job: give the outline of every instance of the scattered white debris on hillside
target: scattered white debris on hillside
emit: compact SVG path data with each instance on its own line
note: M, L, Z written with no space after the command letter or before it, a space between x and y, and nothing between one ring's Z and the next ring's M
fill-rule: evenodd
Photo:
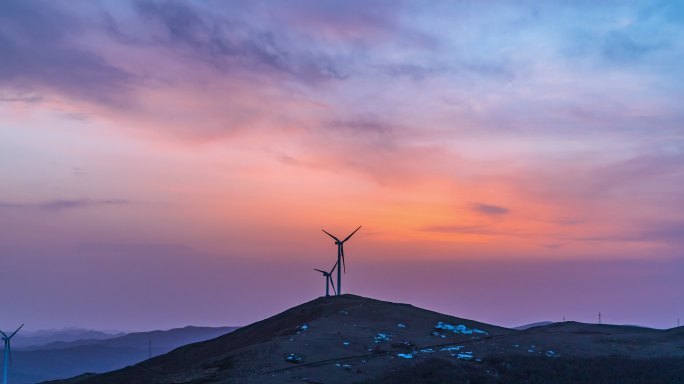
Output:
M391 339L391 335L386 333L378 333L374 338L374 343L378 344L384 341L390 341Z
M447 346L449 347L444 347L439 350L441 351L457 351L463 348L463 346Z
M286 357L286 361L297 364L301 363L303 360L304 359L300 356L293 353L292 353Z
M398 322L397 327L402 328L406 328L406 325L403 323L399 323Z
M424 349L415 350L410 353L399 353L395 356L406 359L411 359L420 353L433 353L437 351L432 348L422 348ZM473 351L451 354L451 356L456 357L462 360L473 360ZM449 346L440 348L439 351L457 351L461 350L464 346ZM481 359L474 359L476 361L481 362Z
M555 357L556 355L555 351L551 350L549 350L545 352L546 356L551 357Z
M347 341L343 341L342 345L343 344L344 346L348 346L351 344Z
M446 323L440 321L435 327L435 329L449 331L456 334L471 334L475 333L487 335L489 334L485 331L475 328L470 329L464 325L460 324L455 326L450 324Z

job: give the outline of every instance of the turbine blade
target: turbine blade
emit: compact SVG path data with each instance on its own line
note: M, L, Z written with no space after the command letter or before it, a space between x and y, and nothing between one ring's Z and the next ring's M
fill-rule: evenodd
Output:
M329 281L332 286L332 288L335 294L337 293L333 280L332 276L329 275L328 277Z
M4 338L7 338L7 336L4 332L0 330L0 334L2 334Z
M322 231L331 237L338 242L339 242L339 239L328 232L322 229Z
M361 227L360 225L356 230L355 230L348 236L342 241L345 242L351 238Z
M25 325L23 323L19 328L12 333L11 336L8 337L11 338Z
M328 273L327 272L319 269L314 268L314 270L320 272L324 274Z
M338 262L336 261L334 265L330 271L329 274L331 274L332 276L332 274L338 266Z
M346 266L344 252L342 247L341 252L341 256L343 267L343 272L346 273Z

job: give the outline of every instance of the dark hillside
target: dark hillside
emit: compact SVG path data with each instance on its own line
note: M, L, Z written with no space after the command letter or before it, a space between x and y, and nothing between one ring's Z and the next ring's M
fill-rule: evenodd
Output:
M352 295L319 298L214 339L181 347L169 353L117 371L70 381L84 384L145 383L400 383L538 383L589 382L593 378L602 382L639 383L650 377L666 382L673 378L684 357L684 335L679 329L665 331L629 326L596 325L571 322L555 323L519 331L446 315L403 304L390 303ZM622 372L610 372L617 366Z

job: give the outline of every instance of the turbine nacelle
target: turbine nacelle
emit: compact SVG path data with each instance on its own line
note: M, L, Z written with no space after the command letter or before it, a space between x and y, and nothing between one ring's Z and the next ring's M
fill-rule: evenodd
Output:
M331 285L333 290L333 291L336 295L337 292L333 281L332 274L336 267L337 267L337 262L329 272L322 270L314 268L314 270L320 272L325 277L326 283L326 297L330 296L329 295L329 289Z
M316 269L313 270L323 273L322 274L324 275L322 276L329 277L331 275L332 271L331 272L327 272L322 270ZM334 271L334 268L333 269Z
M25 325L23 324L19 327L10 335L9 336L2 331L0 329L0 333L2 336L2 340L7 341L8 341L13 337L14 337L19 330Z
M24 325L24 323L11 334L9 336L0 330L0 334L2 335L2 339L4 342L4 359L3 380L3 384L7 384L8 380L8 371L12 361L11 346L11 340Z

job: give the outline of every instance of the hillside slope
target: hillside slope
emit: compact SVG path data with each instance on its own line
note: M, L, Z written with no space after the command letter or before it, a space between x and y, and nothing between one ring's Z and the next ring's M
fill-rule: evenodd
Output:
M350 295L338 297L319 298L215 339L182 347L169 353L114 372L71 380L67 383L98 384L131 383L336 383L436 383L471 380L487 383L528 382L631 382L623 377L608 377L608 381L595 380L601 372L609 372L614 366L639 367L631 362L636 359L655 374L649 378L667 378L667 382L674 382L667 367L677 367L684 359L684 333L679 329L664 331L635 327L584 324L571 322L559 323L518 331L445 315L404 304L391 303ZM530 380L529 374L538 376L541 381ZM584 377L582 372L591 372L591 376ZM635 373L626 378L640 378Z

